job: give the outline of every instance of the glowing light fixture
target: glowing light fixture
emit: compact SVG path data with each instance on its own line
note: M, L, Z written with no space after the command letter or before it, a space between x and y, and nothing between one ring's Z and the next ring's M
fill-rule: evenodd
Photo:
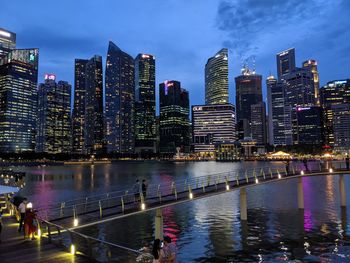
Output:
M331 167L329 170L330 173L333 173L333 169Z
M145 203L142 203L141 206L141 210L145 210L146 208L146 207Z
M76 249L74 244L71 244L70 249L70 253L73 255L75 255L76 251Z
M41 234L41 229L39 227L38 232L38 238L41 238L42 232Z
M79 223L77 218L74 218L73 223L73 224L74 227L78 226Z
M304 171L302 169L301 174L302 175L304 175Z
M230 186L227 184L226 185L226 189L227 191L230 190Z
M33 205L30 201L28 204L27 202L26 208L28 209L32 209L33 207Z
M189 194L189 198L192 199L193 199L193 193L191 191Z
M260 183L259 182L258 178L256 178L255 181L256 184Z
M281 175L282 174L278 173L278 179L281 179Z

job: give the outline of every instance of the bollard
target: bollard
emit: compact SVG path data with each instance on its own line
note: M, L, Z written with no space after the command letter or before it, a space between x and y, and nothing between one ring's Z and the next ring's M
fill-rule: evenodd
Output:
M246 182L249 183L249 178L248 177L247 170L245 170L245 174Z
M122 213L124 213L125 209L124 201L123 197L121 197L121 201Z

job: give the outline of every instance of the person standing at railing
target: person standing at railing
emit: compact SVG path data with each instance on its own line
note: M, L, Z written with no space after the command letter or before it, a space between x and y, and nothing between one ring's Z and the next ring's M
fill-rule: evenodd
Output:
M147 189L146 181L144 178L142 181L142 192L144 199L146 199Z
M346 169L349 170L350 166L350 159L348 154L345 159L346 161Z
M24 223L25 235L24 233L25 238L27 235L29 239L30 238L32 237L32 240L35 240L35 236L34 236L37 229L36 223L36 219L37 220L35 211L32 209L28 209L26 212Z
M20 214L20 218L18 232L21 232L22 230L23 223L25 218L26 210L27 200L25 197L19 206L18 209L18 210Z
M163 249L164 253L164 260L160 261L163 263L178 263L177 258L177 249L175 244L174 244L169 236L165 236L164 239L164 245Z
M163 263L164 261L163 262L164 257L164 253L161 246L161 242L160 239L155 239L153 245L152 252L153 258L154 256L153 263Z
M138 202L140 195L140 184L139 179L137 179L133 187L134 197L135 200L133 201Z

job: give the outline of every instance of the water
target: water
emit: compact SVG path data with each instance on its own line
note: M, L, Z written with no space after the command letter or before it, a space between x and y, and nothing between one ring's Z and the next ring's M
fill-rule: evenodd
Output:
M170 207L163 210L164 222L164 232L175 241L179 251L178 256L180 262L280 262L285 261L298 262L350 262L350 221L349 209L341 209L338 188L338 175L303 178L305 212L298 211L297 198L297 183L295 179L252 187L247 190L248 206L248 220L245 224L240 221L239 210L239 192L235 191ZM109 191L131 188L136 178L145 178L150 184L201 176L206 174L224 172L236 169L259 167L263 165L283 166L283 163L262 163L256 162L236 163L196 162L198 163L120 162L115 164L101 165L84 165L35 168L16 168L27 172L26 186L22 194L28 197L35 205L80 197L89 194L105 193ZM147 212L143 214L109 222L81 230L81 232L119 244L138 249L145 241L152 242L154 212ZM350 204L350 177L345 176L345 183L348 196L346 203Z

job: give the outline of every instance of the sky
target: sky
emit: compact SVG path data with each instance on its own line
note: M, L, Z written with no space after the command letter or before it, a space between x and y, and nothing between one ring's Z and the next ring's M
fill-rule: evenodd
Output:
M207 59L224 47L229 48L229 69L230 101L235 104L234 77L240 74L240 69L246 60L251 67L256 67L257 74L263 74L263 83L270 72L276 76L276 53L291 47L296 47L296 63L299 67L303 61L309 59L317 59L321 86L332 80L350 78L350 0L218 0L127 0L75 0L43 1L13 0L0 3L0 27L17 33L17 48L39 48L39 82L43 81L45 72L56 74L58 80L65 80L74 83L74 58L90 58L95 54L101 55L105 61L109 41L113 41L124 51L135 57L139 53L153 54L156 58L156 79L157 85L165 80L179 80L184 88L190 92L190 104L204 104L204 69ZM264 95L266 95L266 87L264 82Z

